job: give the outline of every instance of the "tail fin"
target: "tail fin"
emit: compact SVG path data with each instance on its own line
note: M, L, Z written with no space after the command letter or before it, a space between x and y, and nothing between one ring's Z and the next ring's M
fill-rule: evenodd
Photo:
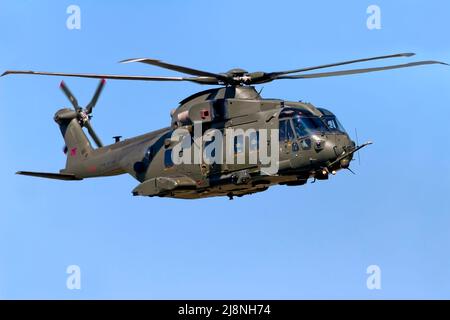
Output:
M59 126L66 145L65 150L67 157L66 168L62 171L76 174L82 161L90 154L93 149L89 140L78 122L76 112L71 109L60 109L55 115L55 121Z

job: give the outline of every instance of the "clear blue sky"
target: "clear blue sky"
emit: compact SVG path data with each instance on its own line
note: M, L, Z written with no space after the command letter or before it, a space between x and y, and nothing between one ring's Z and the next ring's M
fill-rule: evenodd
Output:
M313 80L283 81L264 85L263 96L297 101L301 99L334 110L351 135L357 127L360 141L371 139L375 144L362 151L362 164L352 163L357 176L342 171L332 179L300 187L274 187L268 191L231 201L224 197L193 201L132 197L130 192L138 183L128 175L70 183L15 176L17 169L56 172L64 166L63 140L52 118L55 111L69 103L57 87L61 78L22 76L0 78L0 169L1 190L0 229L0 298L154 298L175 299L220 298L450 298L450 124L450 67L430 66L370 74ZM311 1L90 1L1 1L0 6L0 71L8 69L160 75L176 74L145 65L119 65L118 60L137 57L151 57L217 72L239 67L251 70L280 70L369 56L413 51L418 57L391 61L397 63L423 59L450 61L449 22L450 3L446 1ZM105 142L115 135L129 137L169 125L169 112L183 98L205 87L187 83L108 82L94 114L93 125ZM81 103L87 103L98 83L93 79L65 79ZM382 269L382 290L366 289L366 268L374 263ZM372 3L381 7L382 30L366 29L366 8ZM73 264L81 266L81 291L66 289L66 267ZM72 3L81 7L81 30L66 29L66 8Z

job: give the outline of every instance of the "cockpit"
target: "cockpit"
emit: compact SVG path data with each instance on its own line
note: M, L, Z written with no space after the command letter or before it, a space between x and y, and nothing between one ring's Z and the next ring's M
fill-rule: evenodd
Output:
M342 133L346 132L344 128L334 114L325 109L318 109L323 113L321 117L317 116L306 110L302 110L286 108L280 114L279 118L280 122L279 127L279 131L280 141L293 139L295 137L300 138L317 134Z
M285 168L294 169L307 167L313 165L317 171L314 176L317 179L325 179L328 173L344 168L348 168L353 153L352 152L355 148L355 144L350 138L334 114L329 111L324 109L314 108L300 106L300 107L284 107L279 114L279 136L280 164L281 168Z
M300 138L318 133L326 133L330 131L330 130L322 119L316 116L309 112L303 110L289 109L285 109L280 113L279 120L280 120L279 131L280 140L290 140L296 136Z
M292 117L292 123L295 131L298 137L302 137L316 133L322 133L328 131L328 128L324 124L319 117L313 116L306 116L299 113Z

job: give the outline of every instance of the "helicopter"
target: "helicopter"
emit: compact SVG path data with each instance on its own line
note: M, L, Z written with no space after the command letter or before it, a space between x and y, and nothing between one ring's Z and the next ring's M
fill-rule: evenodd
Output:
M355 153L373 142L356 145L332 111L308 103L262 98L255 85L283 79L308 79L349 75L434 64L449 65L439 61L421 61L387 66L314 73L310 71L358 63L392 58L411 57L415 53L400 53L290 70L271 72L251 72L238 68L232 69L224 73L214 73L147 58L126 59L120 63L141 63L183 73L188 76L170 77L25 71L9 70L0 75L20 74L101 79L90 102L83 108L65 83L61 82L60 87L71 103L73 108L62 108L55 113L54 120L59 127L65 142L66 166L57 173L18 171L17 174L35 177L73 181L89 178L129 174L140 183L131 191L134 196L164 197L194 199L218 196L239 197L263 191L274 185L303 186L309 179L324 180L344 169L350 170L350 164ZM217 87L198 92L182 100L177 108L171 111L171 124L167 127L132 138L121 140L121 136L116 136L114 144L104 145L90 123L92 114L105 84L105 79L143 81L186 81L203 85L212 85ZM198 161L179 161L188 159L194 157ZM92 139L93 144L85 132L84 127Z

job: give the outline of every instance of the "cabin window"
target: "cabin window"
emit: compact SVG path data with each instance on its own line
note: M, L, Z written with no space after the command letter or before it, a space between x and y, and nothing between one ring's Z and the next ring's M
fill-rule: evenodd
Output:
M256 151L258 150L259 142L259 132L257 131L253 131L249 133L249 150L252 151Z
M244 136L242 135L238 135L234 137L234 149L235 153L239 153L244 152Z
M255 131L251 130L248 134L244 135L241 134L234 137L234 151L237 155L237 153L241 153L245 151L245 144L248 143L248 150L250 151L254 151L258 150L259 140L259 131Z

